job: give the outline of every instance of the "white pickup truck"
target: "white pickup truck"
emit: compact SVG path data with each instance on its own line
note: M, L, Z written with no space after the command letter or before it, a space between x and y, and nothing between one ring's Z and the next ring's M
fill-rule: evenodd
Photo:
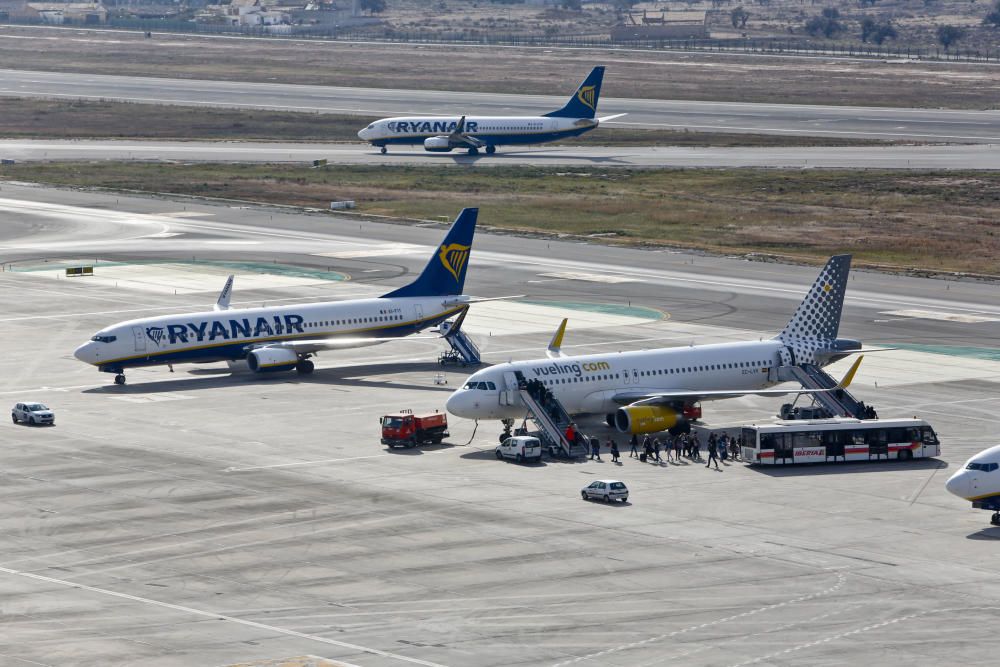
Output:
M520 463L529 460L540 461L542 456L542 449L540 441L537 438L529 436L514 436L504 440L496 449L495 452L497 459L513 459Z

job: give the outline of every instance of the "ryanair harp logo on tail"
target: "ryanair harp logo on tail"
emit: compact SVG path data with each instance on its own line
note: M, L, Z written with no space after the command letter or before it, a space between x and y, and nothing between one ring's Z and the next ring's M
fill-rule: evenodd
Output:
M595 86L583 86L578 90L577 96L580 101L589 108L596 111L594 102L595 92Z
M443 265L454 277L456 281L459 281L459 277L468 258L471 246L456 244L441 245L439 257Z

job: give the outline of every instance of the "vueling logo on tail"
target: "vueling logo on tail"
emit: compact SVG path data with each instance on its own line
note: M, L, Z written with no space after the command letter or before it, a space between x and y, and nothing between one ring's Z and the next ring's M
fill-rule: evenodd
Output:
M441 263L454 277L456 281L459 281L459 277L468 258L471 246L456 244L441 245L439 256Z
M589 108L596 111L594 102L595 94L595 86L582 86L577 93L577 98L585 105Z

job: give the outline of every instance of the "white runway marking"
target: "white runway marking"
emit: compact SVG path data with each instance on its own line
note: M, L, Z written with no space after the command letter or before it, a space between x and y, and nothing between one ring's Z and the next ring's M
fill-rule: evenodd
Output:
M314 465L320 465L385 457L396 455L388 452L384 452L379 454L351 457L328 459L295 462L257 466L245 467L230 467L223 470L225 473L287 468ZM450 452L452 448L447 448L442 450L430 451L422 451L420 455L425 456Z
M913 309L906 310L885 311L880 314L894 316L900 318L908 318L927 319L963 323L972 323L995 322L1000 321L1000 318L973 315L969 314Z
M86 591L198 616L225 621L275 633L330 645L428 667L446 667L439 664L372 648L280 627L243 619L236 617L133 595L22 571L0 567L0 572L57 585Z
M618 283L639 282L636 278L620 275L614 275L574 272L563 272L559 273L544 273L539 275L543 277L572 280L613 284Z

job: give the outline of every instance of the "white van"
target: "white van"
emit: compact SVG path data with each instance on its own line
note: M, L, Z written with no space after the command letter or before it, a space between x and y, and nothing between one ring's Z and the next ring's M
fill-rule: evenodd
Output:
M495 452L497 459L513 459L520 463L529 460L533 460L540 461L542 456L542 448L539 439L531 436L514 436L504 440L496 449Z

